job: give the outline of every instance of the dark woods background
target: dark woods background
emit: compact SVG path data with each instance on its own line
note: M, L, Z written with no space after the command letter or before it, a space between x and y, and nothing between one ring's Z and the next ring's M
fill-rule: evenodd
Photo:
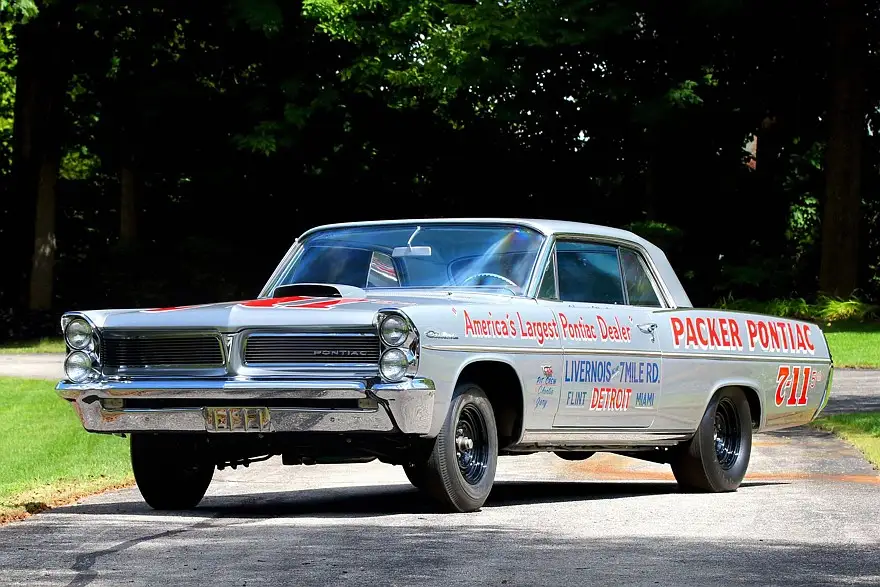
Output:
M457 2L334 0L57 1L0 3L0 245L2 249L2 337L55 333L63 309L191 304L255 296L295 236L313 225L338 221L410 217L511 216L567 219L630 228L665 248L695 303L706 306L726 297L764 299L819 294L873 298L878 295L880 143L872 132L878 120L878 6L852 0L758 2L750 0Z

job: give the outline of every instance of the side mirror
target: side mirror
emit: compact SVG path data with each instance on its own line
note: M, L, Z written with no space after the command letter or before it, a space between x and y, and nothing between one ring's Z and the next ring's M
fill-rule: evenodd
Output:
M413 256L417 257L430 256L432 255L432 248L429 246L402 246L400 247L394 247L392 251L392 257L396 258Z

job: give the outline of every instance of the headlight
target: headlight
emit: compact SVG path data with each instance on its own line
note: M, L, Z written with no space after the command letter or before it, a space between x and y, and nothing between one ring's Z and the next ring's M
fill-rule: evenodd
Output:
M64 332L65 340L70 347L76 350L82 350L88 348L92 341L93 332L89 323L85 320L81 318L73 318L66 326Z
M385 344L392 347L401 345L405 342L410 332L410 327L404 318L396 315L388 315L382 322L380 328L380 336Z
M387 350L382 356L379 363L380 373L385 380L392 381L398 381L403 380L407 372L409 365L409 361L407 355L404 351L395 348Z
M74 351L68 355L64 363L64 367L67 377L73 382L78 383L87 381L93 377L95 373L93 369L93 363L91 358L86 352L80 351Z

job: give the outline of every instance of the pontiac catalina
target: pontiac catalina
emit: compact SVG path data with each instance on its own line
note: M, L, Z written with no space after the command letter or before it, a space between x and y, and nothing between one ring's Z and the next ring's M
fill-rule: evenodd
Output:
M285 465L380 461L403 466L410 481L448 511L474 511L483 505L493 485L498 456L550 451L566 460L586 459L599 450L671 465L677 483L688 491L736 491L747 470L754 433L806 424L824 408L831 388L832 362L823 332L816 324L764 315L694 308L662 250L630 232L593 225L547 220L464 219L369 222L329 225L309 230L294 242L256 299L185 307L67 312L60 322L69 351L58 393L72 404L87 431L129 436L134 479L146 503L157 509L194 508L204 496L216 468L235 467L279 455Z

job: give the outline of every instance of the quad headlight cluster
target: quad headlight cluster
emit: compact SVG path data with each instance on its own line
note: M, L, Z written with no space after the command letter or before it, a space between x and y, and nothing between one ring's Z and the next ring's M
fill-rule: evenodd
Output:
M377 318L381 350L379 365L380 376L386 381L391 382L403 381L406 377L415 375L418 367L419 345L418 333L411 321L404 315L390 310L378 312Z
M81 316L75 315L64 315L61 323L65 341L69 351L64 364L65 373L70 381L77 383L87 382L96 379L100 373L99 363L97 333L90 321Z

